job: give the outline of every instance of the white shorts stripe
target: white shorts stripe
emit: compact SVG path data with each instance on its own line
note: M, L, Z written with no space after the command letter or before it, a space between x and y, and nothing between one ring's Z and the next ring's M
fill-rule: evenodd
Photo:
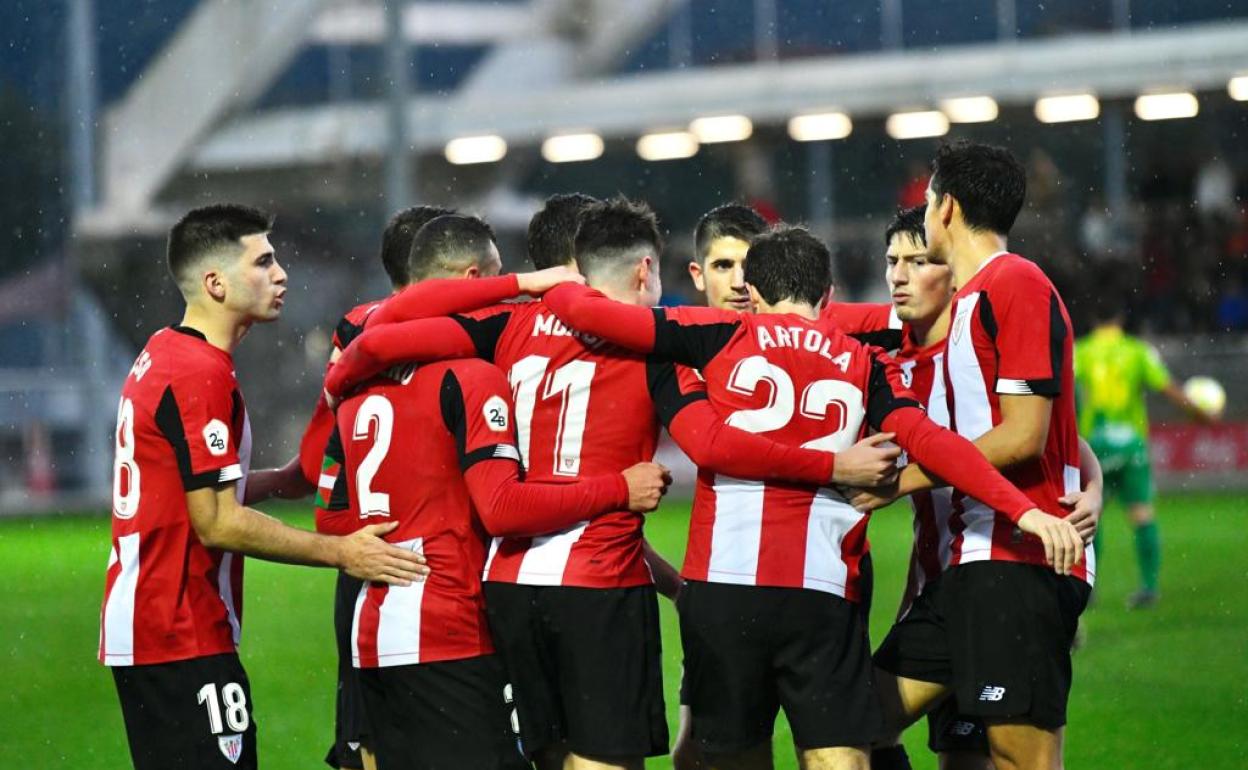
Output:
M557 534L533 538L530 546L523 557L515 582L530 585L561 585L571 549L580 538L588 525L589 521L583 521Z
M707 579L712 582L752 585L756 584L762 525L765 486L763 482L737 479L726 476L716 476L713 485L715 504L715 514Z
M112 666L128 666L134 664L134 622L135 600L140 571L140 533L119 537L116 558L121 565L121 570L109 593L104 612L104 664ZM110 562L114 559L110 553Z

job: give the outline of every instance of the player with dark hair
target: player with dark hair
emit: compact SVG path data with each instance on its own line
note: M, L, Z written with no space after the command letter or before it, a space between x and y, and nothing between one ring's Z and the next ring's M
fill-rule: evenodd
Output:
M236 654L241 629L243 554L289 563L336 567L358 577L396 585L409 585L427 573L423 557L385 543L379 537L395 527L390 524L368 526L347 537L332 537L292 528L244 505L251 445L250 427L230 354L253 324L279 318L287 278L268 239L273 218L248 206L218 205L191 210L170 230L168 267L187 304L182 322L154 333L135 362L123 386L118 412L114 468L112 541L101 620L99 659L113 670L135 768L256 768L256 744L248 678Z
M392 301L405 314L418 317L468 311L498 302L521 291L538 291L542 285L531 280L536 274L498 277L470 282L435 280L413 285L412 250L418 234L428 222L448 217L448 224L464 219L449 209L437 206L415 206L396 213L385 228L379 255L396 292L385 299L360 304L345 314L335 327L331 364L346 346L361 333L366 322ZM351 663L351 623L361 582L345 574L340 574L335 594L335 634L339 656L334 742L325 757L331 767L372 768L367 723L356 673ZM342 464L325 454L335 419L324 397L319 399L300 445L299 463L306 478L318 489L317 529L321 532L343 534L360 526L359 519L347 511L330 509L327 504ZM483 262L478 265L475 255L465 260L460 254L448 259L462 276L498 273L499 258L488 225L467 224L485 235L490 247L481 252ZM420 270L433 269L422 262Z
M628 353L570 330L542 302L504 306L472 316L371 327L346 352L326 383L331 394L346 392L356 383L402 359L428 360L475 354L506 369L515 394L520 449L530 479L566 480L619 467L653 455L660 422L666 425L677 442L703 470L745 478L782 478L809 485L858 476L877 482L888 470L872 456L865 463L853 451L839 455L790 447L727 426L707 402L698 375L651 356ZM667 733L662 699L657 611L638 518L615 512L537 539L507 538L496 543L485 577L491 628L512 676L523 744L546 767L561 767L564 742L575 766L639 767L644 756L666 753ZM643 311L659 297L658 232L651 211L620 199L592 206L584 215L576 241L581 270L598 289Z
M574 241L579 224L579 218L586 208L598 202L597 198L581 193L555 194L546 199L542 208L530 220L527 231L527 254L536 269L559 266L575 266Z
M329 454L342 465L328 507L351 512L362 521L392 519L400 523L392 539L427 556L438 577L415 588L361 587L355 605L352 645L380 767L461 767L518 768L526 766L511 728L504 692L507 680L488 631L481 587L488 535L533 537L612 511L646 512L655 509L670 478L662 467L645 461L622 470L559 483L521 481L510 389L503 374L487 363L471 359L396 370L375 379L337 408L337 429ZM498 258L491 234L479 219L444 215L423 226L412 245L411 275L433 278L466 277L465 272Z
M889 725L898 731L952 693L960 712L984 719L993 760L998 767L1060 768L1067 699L1071 682L1070 647L1095 574L1094 551L1056 571L1049 569L1054 544L1081 540L1060 500L1080 487L1080 448L1075 428L1072 333L1068 314L1053 284L1035 264L1006 251L1006 237L1025 200L1024 168L1007 150L986 145L963 142L941 146L934 161L925 214L925 240L933 261L949 264L955 287L950 329L941 368L951 424L1046 512L1045 529L1030 533L998 506L975 495L955 495L947 531L951 534L950 562L938 583L919 595L909 613L892 630L876 655ZM906 494L931 488L935 483L921 466L911 463L900 473L897 493Z
M745 257L752 239L767 230L767 224L761 215L748 206L740 204L724 204L702 215L695 228L694 239L695 259L689 262L688 270L697 290L704 293L709 306L742 311L751 310L744 280Z
M949 309L954 294L950 266L934 261L927 251L924 228L924 205L899 212L885 232L886 278L897 316L904 322L902 346L895 357L902 371L903 383L926 405L929 417L943 427L949 424L944 381L940 374L949 326ZM914 541L907 585L898 613L898 623L904 619L918 595L937 583L952 559L953 533L947 530L954 510L954 491L946 487L916 493L909 498L914 510ZM928 714L929 748L940 756L941 770L992 770L983 720L959 713L955 698L948 698ZM1064 497L1061 502L1072 509L1071 519L1086 543L1090 539L1100 513L1102 481L1099 464L1089 448L1080 447L1084 490ZM896 744L873 751L874 767L903 766L899 735Z
M856 607L867 520L829 486L771 485L710 474L699 477L686 556L680 614L694 737L713 766L770 767L769 742L777 709L784 707L804 766L866 768L868 746L882 735L884 725L873 684L865 621ZM584 287L560 286L543 299L573 329L698 368L706 378L710 400L728 415L727 424L826 452L848 451L871 426L958 486L1007 510L1024 529L1044 532L1048 517L991 468L966 440L931 423L900 383L900 370L881 353L846 336L817 310L831 288L830 256L825 246L801 228L781 227L756 238L748 253L745 277L757 315L706 308L639 308L617 303ZM1068 570L1081 546L1053 543L1056 567Z

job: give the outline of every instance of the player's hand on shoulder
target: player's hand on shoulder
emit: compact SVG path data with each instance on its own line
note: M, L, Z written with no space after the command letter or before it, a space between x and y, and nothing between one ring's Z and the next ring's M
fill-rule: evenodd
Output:
M1068 575L1076 564L1083 558L1084 544L1075 526L1067 519L1057 517L1034 508L1025 512L1018 522L1018 527L1024 531L1040 538L1044 546L1047 561L1059 574Z
M1068 494L1060 498L1059 502L1071 512L1066 518L1076 529L1085 547L1092 542L1098 528L1100 515L1103 507L1102 496L1097 492L1089 490L1083 490Z
M622 472L629 490L629 511L644 513L652 511L657 507L672 481L671 473L665 466L651 462L642 462L629 467Z
M385 541L382 536L392 531L399 525L396 521L364 527L349 535L340 538L341 554L339 567L352 576L364 580L403 586L424 580L430 571L423 555L393 545Z
M898 472L896 462L901 452L900 448L890 443L896 436L892 433L876 433L837 453L831 481L837 484L860 488L873 488L895 483Z
M517 274L517 282L520 292L534 296L538 296L560 284L570 282L584 285L585 281L584 277L574 268L567 266L557 266L540 270Z

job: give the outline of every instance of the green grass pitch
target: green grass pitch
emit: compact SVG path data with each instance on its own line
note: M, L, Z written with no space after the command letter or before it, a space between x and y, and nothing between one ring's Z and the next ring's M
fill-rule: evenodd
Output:
M1110 508L1105 517L1105 544L1096 604L1086 615L1088 645L1077 653L1066 757L1070 768L1240 768L1248 759L1248 519L1243 496L1189 495L1163 497L1159 506L1164 545L1163 600L1155 610L1129 613L1122 606L1136 579L1130 537L1121 510ZM106 517L66 517L0 520L0 577L7 592L0 609L0 740L7 758L18 766L80 770L122 768L128 764L122 721L110 675L95 660L99 606L108 548ZM332 573L250 561L247 569L246 626L242 655L251 677L264 766L270 770L319 768L331 734L334 663L331 623ZM896 506L877 515L869 530L875 553L876 601L872 619L873 640L880 641L892 619L903 580L910 537L908 509ZM672 503L650 517L646 532L659 550L677 562L684 546L688 505ZM663 602L665 667L669 716L674 722L680 655L674 612ZM906 734L915 768L936 768L925 748L926 730L921 724ZM781 717L776 730L776 768L796 767L788 731ZM305 507L270 508L296 524L309 525ZM671 767L664 757L650 761L648 768Z

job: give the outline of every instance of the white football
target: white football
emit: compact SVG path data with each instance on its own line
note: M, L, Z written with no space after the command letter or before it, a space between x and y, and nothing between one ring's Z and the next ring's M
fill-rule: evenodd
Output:
M1226 394L1222 385L1215 379L1205 376L1195 376L1188 379L1183 386L1184 393L1188 399L1200 409L1211 416L1221 416L1226 404Z

